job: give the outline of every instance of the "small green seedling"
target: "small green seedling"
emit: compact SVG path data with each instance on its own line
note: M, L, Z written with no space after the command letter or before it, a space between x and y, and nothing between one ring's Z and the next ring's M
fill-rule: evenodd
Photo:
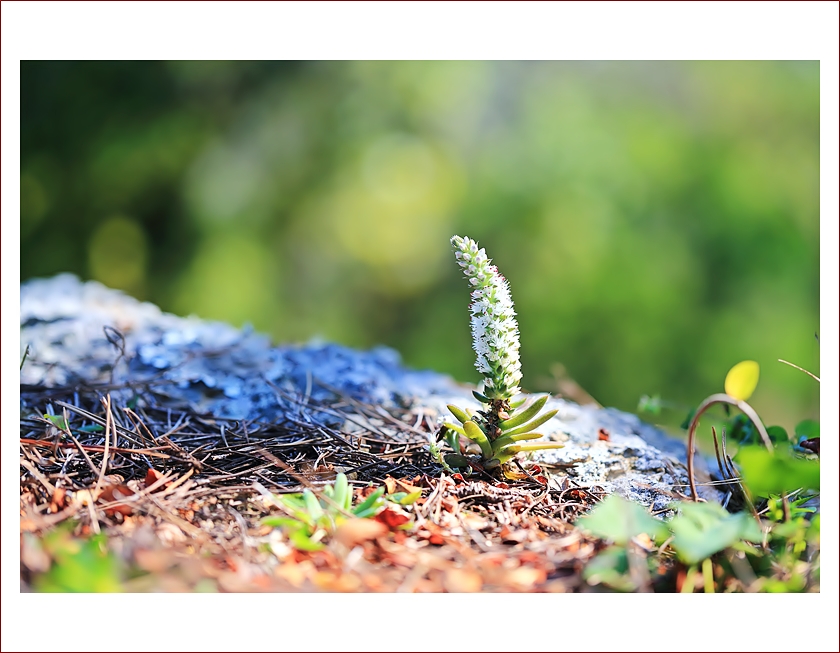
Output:
M288 516L270 516L263 519L263 524L282 528L295 548L308 551L323 549L322 539L333 533L344 520L354 518L362 519L375 517L385 506L387 501L405 506L413 503L420 497L421 491L410 493L400 492L385 496L385 487L379 487L353 507L353 491L344 473L338 473L334 484L325 485L319 497L309 488L302 493L281 495L277 499L286 512Z

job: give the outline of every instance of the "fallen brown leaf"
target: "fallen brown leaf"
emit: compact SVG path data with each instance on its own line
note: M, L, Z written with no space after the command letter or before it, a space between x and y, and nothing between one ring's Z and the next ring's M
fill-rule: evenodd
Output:
M337 529L334 536L336 540L349 548L361 543L375 539L384 535L388 532L389 528L386 524L380 521L371 519L349 519L341 524Z
M164 571L174 564L174 558L170 552L163 550L157 550L137 549L134 554L135 559L139 567L146 571L154 573L159 573Z
M53 494L51 503L49 507L49 512L56 513L63 509L66 505L66 489L57 486Z
M125 516L132 514L133 510L132 506L124 503L120 503L121 500L134 496L134 492L126 486L113 484L105 487L99 496L99 501L108 504L114 503L114 505L108 505L105 509L105 514L112 517L118 513Z
M148 488L158 482L158 481L165 476L153 468L149 468L147 472L144 480L144 484L146 488ZM152 493L161 491L170 483L165 483L152 490Z
M474 571L470 570L454 568L445 572L443 584L447 592L454 593L467 593L480 592L483 584L481 575Z
M532 567L520 567L510 571L505 576L506 581L518 589L525 591L531 590L536 584L544 582L547 576L546 572L540 569L536 569Z
M409 516L390 507L383 510L375 516L375 520L382 523L390 529L395 529L404 524L408 523L410 520Z

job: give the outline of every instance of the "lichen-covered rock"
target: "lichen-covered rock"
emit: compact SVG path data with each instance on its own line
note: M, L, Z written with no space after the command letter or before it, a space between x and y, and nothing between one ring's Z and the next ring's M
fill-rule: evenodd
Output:
M31 349L21 373L21 384L55 386L84 382L110 383L118 395L127 384L147 383L159 396L220 418L269 422L281 420L289 411L299 410L299 397L317 405L335 396L334 390L363 402L391 407L422 407L442 421L448 403L479 409L470 389L439 373L406 369L395 351L382 347L362 352L334 344L313 342L304 346L273 346L267 336L217 322L175 316L95 282L84 282L67 273L50 279L32 280L21 285L21 356L26 345ZM534 457L550 469L560 469L582 485L596 484L662 512L687 486L684 445L632 415L552 398L545 409L559 408L558 414L539 429L549 437L567 444L563 449L539 452ZM344 424L329 412L315 412L314 418L334 427ZM709 500L720 500L719 494L708 486L700 491Z

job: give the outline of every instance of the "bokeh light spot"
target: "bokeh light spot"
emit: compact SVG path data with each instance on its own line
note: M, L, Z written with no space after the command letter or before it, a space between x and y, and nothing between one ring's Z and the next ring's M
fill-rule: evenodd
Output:
M142 295L145 283L148 245L146 236L140 225L131 218L117 215L107 219L96 228L89 242L88 251L88 267L92 277L111 287L122 289L138 295Z

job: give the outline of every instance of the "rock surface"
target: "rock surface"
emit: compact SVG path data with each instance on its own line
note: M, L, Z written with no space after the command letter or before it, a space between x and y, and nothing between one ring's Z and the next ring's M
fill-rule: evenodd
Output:
M21 384L54 386L81 383L110 383L118 387L128 382L144 382L165 393L173 403L188 403L193 409L222 418L273 422L301 407L286 397L306 397L316 405L335 396L329 387L365 403L393 407L421 407L442 422L447 402L478 409L470 389L436 372L411 370L401 366L399 354L383 346L362 352L334 344L313 342L303 346L273 346L267 336L217 322L178 317L95 282L83 282L68 273L49 279L35 279L21 285L21 355L28 344L30 351L21 373ZM688 478L685 469L685 445L631 414L551 398L545 409L558 408L558 414L539 429L549 438L566 443L564 448L534 454L549 470L560 469L582 485L597 485L650 507L655 512L666 511L670 502L687 491ZM720 502L720 493L708 486L701 486L702 497ZM335 427L335 417L328 413L315 413L316 419Z

